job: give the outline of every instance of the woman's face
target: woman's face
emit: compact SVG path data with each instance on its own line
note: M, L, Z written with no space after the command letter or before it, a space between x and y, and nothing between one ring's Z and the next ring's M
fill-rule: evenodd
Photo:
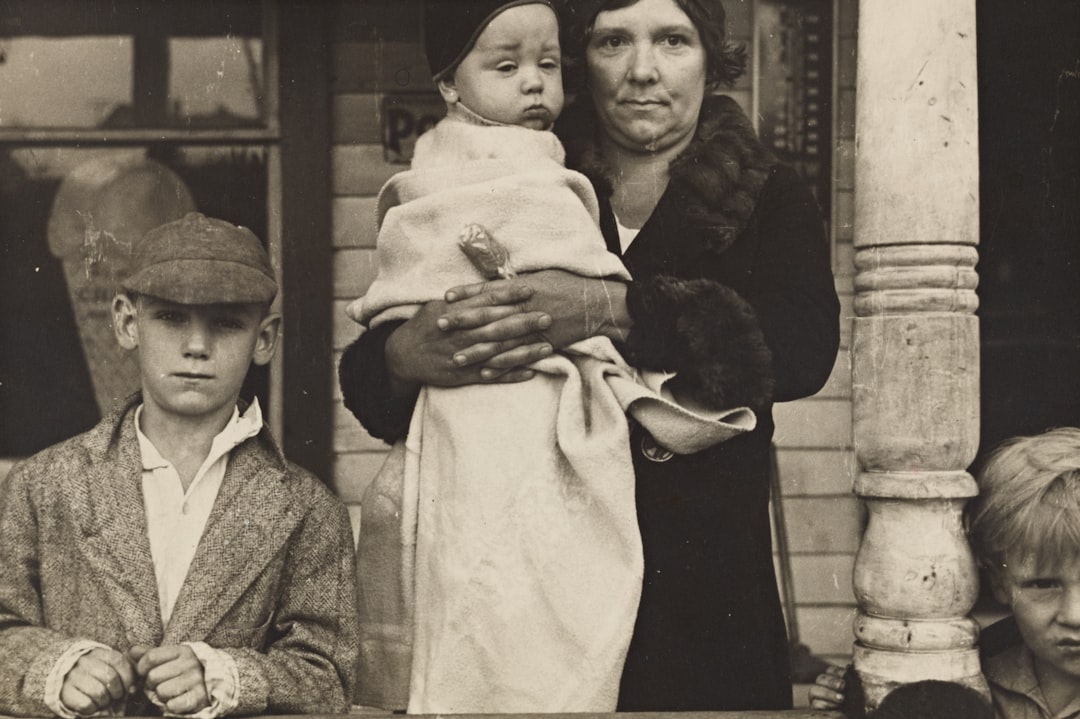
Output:
M658 152L689 143L697 124L706 84L706 52L696 27L674 0L640 0L624 8L602 12L597 15L586 51L588 82L602 131L609 139L625 149L637 152Z

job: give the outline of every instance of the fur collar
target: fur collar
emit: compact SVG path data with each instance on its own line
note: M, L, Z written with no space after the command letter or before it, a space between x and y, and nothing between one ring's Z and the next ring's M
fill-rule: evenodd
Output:
M723 252L745 228L752 215L762 188L777 160L759 141L749 120L735 101L726 96L712 96L705 99L694 138L684 152L671 163L671 177L666 195L685 198L681 211L691 229L700 232L714 252ZM612 173L600 151L594 110L587 96L581 96L566 111L555 128L566 148L568 167L580 171L590 179L601 196L610 196L612 189Z

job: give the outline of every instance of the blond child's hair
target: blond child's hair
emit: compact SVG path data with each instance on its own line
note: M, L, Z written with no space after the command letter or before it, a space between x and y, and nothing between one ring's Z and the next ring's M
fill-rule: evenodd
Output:
M980 493L968 506L968 527L973 550L981 565L997 577L1009 559L1031 559L1040 571L1051 569L1064 561L1080 559L1080 428L1062 427L1038 435L1017 437L1006 441L992 453L979 474Z

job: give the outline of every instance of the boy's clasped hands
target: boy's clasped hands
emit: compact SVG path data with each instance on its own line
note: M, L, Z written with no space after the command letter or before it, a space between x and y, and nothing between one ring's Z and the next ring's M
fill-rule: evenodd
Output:
M210 706L210 698L206 690L203 665L189 645L170 645L153 648L147 645L137 645L130 648L126 654L111 648L97 647L81 657L64 678L60 693L60 699L64 706L80 715L91 715L117 706L122 714L124 701L141 688L171 714L192 714Z

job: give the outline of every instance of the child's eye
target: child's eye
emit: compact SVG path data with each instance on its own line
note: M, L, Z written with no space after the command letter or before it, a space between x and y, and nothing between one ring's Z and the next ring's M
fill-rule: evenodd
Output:
M223 329L239 329L243 327L243 322L238 319L229 317L220 317L214 322L217 326Z
M171 323L178 323L183 322L185 318L183 314L178 312L165 310L155 313L154 317L162 322Z
M1021 592L1036 599L1048 597L1057 594L1062 588L1062 582L1056 578L1050 577L1037 577L1023 581L1020 585Z

